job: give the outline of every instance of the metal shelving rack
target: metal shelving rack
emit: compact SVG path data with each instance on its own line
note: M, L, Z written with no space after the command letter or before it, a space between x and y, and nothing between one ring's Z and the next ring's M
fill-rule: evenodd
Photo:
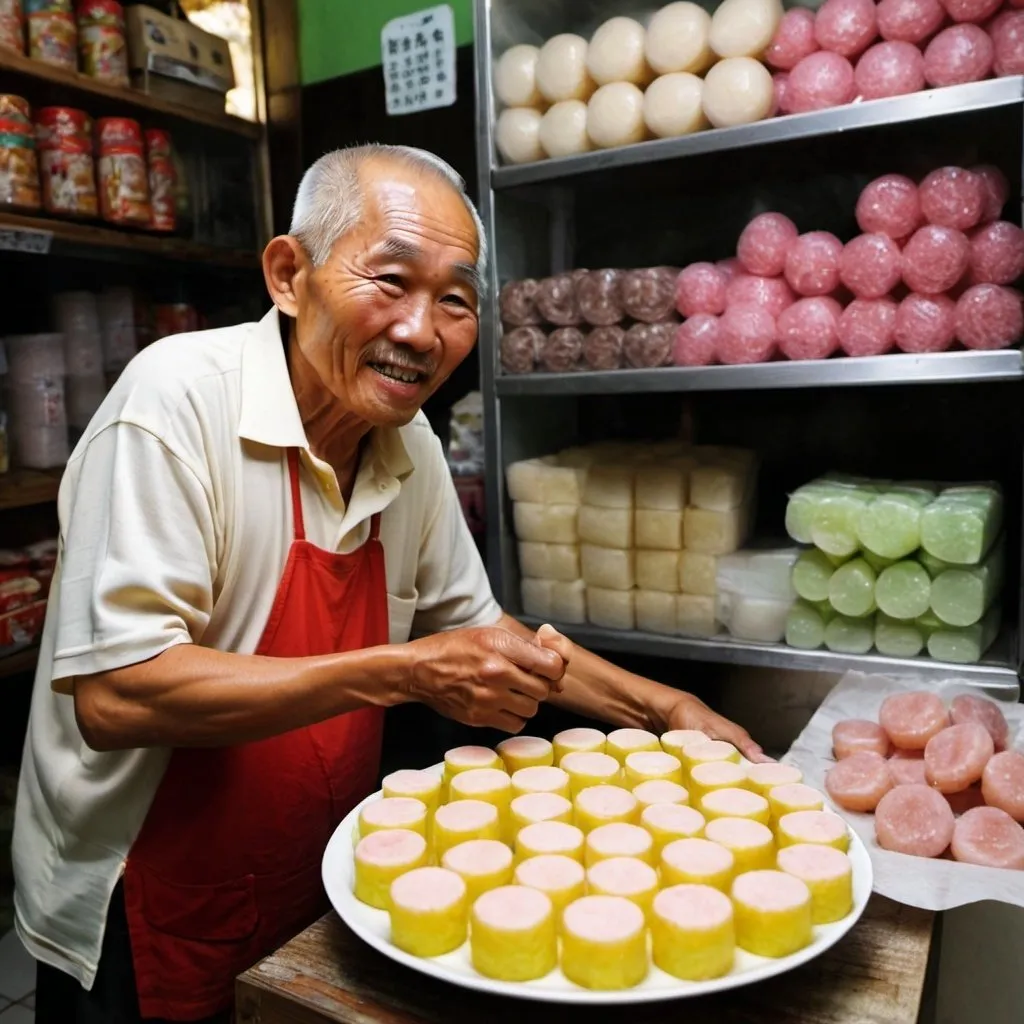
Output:
M519 579L509 503L504 488L504 468L512 461L553 451L576 438L576 402L585 396L630 396L863 387L1008 384L1024 382L1024 360L1020 349L752 365L501 376L497 354L501 328L496 299L503 281L574 269L576 194L602 175L630 175L630 182L726 154L777 155L792 147L824 145L855 132L934 130L951 118L1005 114L1021 120L1024 115L1024 77L998 79L691 135L519 166L499 166L494 141L493 60L515 43L538 43L560 31L586 32L569 0L475 0L479 205L492 252L487 294L482 305L480 341L487 463L500 469L487 477L488 561L496 594L511 611L520 610ZM901 674L923 680L959 677L1003 697L1019 698L1022 626L1007 628L979 665L959 666L921 658L901 660L878 655L850 656L823 651L804 652L781 645L744 643L725 637L697 639L567 625L564 632L596 650L733 665L837 673L853 669ZM591 28L614 14L630 13L628 0L599 0L588 13Z

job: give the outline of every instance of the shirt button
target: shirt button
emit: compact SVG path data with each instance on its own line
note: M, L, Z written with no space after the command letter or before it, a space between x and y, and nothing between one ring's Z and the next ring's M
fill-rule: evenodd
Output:
M385 483L381 483L380 485L379 483L379 490L382 492L387 490L389 486Z

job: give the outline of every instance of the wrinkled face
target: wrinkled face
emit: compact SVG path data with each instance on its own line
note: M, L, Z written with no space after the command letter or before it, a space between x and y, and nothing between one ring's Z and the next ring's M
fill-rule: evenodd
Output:
M359 224L338 240L325 264L313 270L297 293L296 338L302 354L346 413L378 427L405 425L473 348L478 329L476 271L478 244L474 222L458 194L447 183L416 171L371 161L361 169L362 215Z

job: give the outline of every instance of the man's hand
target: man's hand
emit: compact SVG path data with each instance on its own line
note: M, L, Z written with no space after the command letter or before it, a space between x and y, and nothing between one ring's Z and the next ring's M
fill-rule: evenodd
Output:
M698 729L712 738L730 742L749 760L755 763L768 762L772 760L742 727L718 714L692 694L681 694L668 710L667 718L668 729Z
M473 627L433 635L408 643L410 661L405 698L426 704L441 714L467 725L492 727L514 734L519 732L552 692L560 692L567 663L567 641L553 630L544 645L524 639L500 627Z

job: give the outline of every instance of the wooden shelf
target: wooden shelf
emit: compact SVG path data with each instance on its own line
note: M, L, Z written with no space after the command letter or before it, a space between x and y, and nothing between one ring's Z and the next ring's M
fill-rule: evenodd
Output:
M46 83L80 95L98 97L179 120L186 121L235 134L254 141L262 136L263 126L225 113L216 114L190 108L150 95L129 87L119 87L102 82L83 74L54 67L13 52L0 49L0 71Z
M118 250L140 256L241 269L255 270L260 264L257 251L239 250L140 232L121 231L116 229L40 216L27 216L0 211L0 231L27 232L39 237L39 233L49 234L58 245L91 249ZM38 247L25 247L21 250L44 253L53 250L44 238ZM17 243L5 244L0 238L0 249L22 249Z
M0 657L0 679L27 672L34 671L39 656L39 645L34 645L5 657Z
M0 476L0 510L14 509L49 503L56 500L63 470L59 469L43 471L26 469L15 469Z

